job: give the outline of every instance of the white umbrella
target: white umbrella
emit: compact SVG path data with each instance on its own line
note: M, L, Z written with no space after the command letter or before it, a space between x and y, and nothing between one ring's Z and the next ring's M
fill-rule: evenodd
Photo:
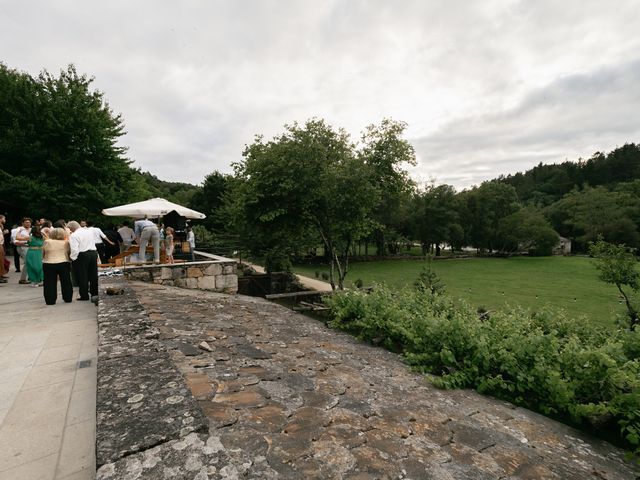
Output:
M116 216L133 217L137 218L146 216L151 217L158 217L166 215L172 211L176 211L181 216L192 219L204 219L207 215L168 201L162 198L154 198L145 201L114 207L102 210L102 213L107 216Z

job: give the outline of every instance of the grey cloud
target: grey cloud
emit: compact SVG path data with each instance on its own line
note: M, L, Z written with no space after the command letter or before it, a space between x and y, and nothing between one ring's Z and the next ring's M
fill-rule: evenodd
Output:
M640 60L586 74L567 76L529 94L518 106L505 112L480 115L472 118L463 118L449 123L433 134L413 140L422 161L420 171L444 182L459 181L459 177L449 173L451 162L456 168L479 172L488 171L489 175L467 175L468 181L457 186L467 186L496 176L501 173L514 173L531 167L538 163L559 162L589 156L597 150L608 150L625 143L640 141L640 90L635 87L640 84Z
M240 159L243 146L260 133L269 137L281 131L283 124L319 116L357 136L364 126L389 116L407 122L422 165L411 171L419 178L433 176L461 187L509 171L528 167L531 162L564 160L637 137L637 69L621 66L640 49L637 1L621 0L614 7L599 0L536 1L488 0L484 2L404 0L334 0L319 2L309 0L185 1L148 0L89 3L76 0L39 1L1 3L0 8L0 59L12 67L36 73L45 67L54 73L72 61L80 71L93 76L115 112L122 113L128 134L122 139L136 165L166 179L199 182L214 169L230 172L230 163Z

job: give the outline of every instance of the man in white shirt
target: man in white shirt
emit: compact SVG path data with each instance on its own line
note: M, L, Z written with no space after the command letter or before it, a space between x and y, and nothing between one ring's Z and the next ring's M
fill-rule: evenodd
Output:
M28 250L28 246L27 244L30 239L32 218L26 217L22 219L22 226L18 228L15 236L14 245L18 250L19 256L20 254L21 276L19 282L21 284L29 284L27 277L27 271L25 263L26 259L26 254Z
M108 260L106 257L106 248L104 244L105 241L111 245L116 245L112 242L111 242L101 229L93 224L93 222L87 222L87 229L91 231L94 237L94 241L101 263L106 264Z
M15 245L16 236L18 231L21 227L17 225L14 225L14 228L11 229L10 238L10 243L12 247L14 258L15 273L21 273L20 262L20 258L18 246Z
M118 233L119 233L123 241L121 245L120 252L128 250L132 244L134 240L134 231L129 226L129 221L124 221L122 227L118 229Z
M69 239L70 252L70 256L75 273L79 289L79 298L76 300L85 301L90 300L97 304L98 296L98 286L97 253L93 233L90 229L83 228L75 221L71 221L67 225L71 232Z

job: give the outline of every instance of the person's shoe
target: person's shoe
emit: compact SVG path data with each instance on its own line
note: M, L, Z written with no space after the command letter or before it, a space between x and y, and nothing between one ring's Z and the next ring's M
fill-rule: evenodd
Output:
M79 301L88 301L91 299L87 298L77 297L76 300Z
M99 300L99 299L98 295L93 295L95 296L91 296L91 302L97 305Z
M30 282L26 280L19 280L19 282L17 283L24 285L28 285Z
M8 280L5 278L0 278L0 283L8 283Z

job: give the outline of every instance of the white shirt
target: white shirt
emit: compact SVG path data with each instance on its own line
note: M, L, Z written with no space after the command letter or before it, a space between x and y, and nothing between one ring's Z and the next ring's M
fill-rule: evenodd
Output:
M191 230L187 235L187 240L192 250L195 248L195 236L193 232Z
M106 239L107 237L99 227L88 227L87 230L91 231L93 235L94 241L94 243L103 243L103 239Z
M118 232L122 238L124 244L130 244L133 242L134 238L134 230L127 226L124 226L119 229L118 228Z
M77 260L79 253L87 251L96 250L93 233L90 229L84 228L79 228L73 232L69 238L70 251L70 258L73 260Z
M27 229L22 226L21 226L16 229L16 233L14 237L12 231L12 235L13 243L18 246L24 246L27 244L28 240L17 240L15 239L19 236L24 237L29 237L31 232L31 228Z

